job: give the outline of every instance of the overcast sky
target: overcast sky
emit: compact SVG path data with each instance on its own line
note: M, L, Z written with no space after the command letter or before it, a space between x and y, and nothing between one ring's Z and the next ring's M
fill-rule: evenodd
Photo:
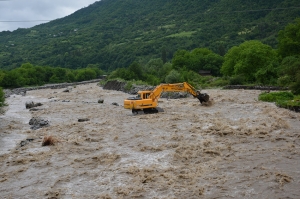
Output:
M41 21L44 20L52 20L66 16L71 14L80 9L88 6L98 0L0 0L0 32L7 30L13 31L19 28L29 28L42 23L46 23L48 21ZM23 22L25 21L32 21L30 22Z

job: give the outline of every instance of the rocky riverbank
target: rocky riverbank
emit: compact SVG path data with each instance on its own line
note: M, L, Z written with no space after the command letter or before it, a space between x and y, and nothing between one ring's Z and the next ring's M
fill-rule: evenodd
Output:
M66 88L70 86L80 85L85 84L98 82L102 80L103 78L99 79L97 79L86 81L78 82L68 83L50 84L42 86L30 87L26 87L11 89L4 89L5 97L6 98L7 98L14 94L17 95L25 95L27 91L37 90L44 89L55 89Z

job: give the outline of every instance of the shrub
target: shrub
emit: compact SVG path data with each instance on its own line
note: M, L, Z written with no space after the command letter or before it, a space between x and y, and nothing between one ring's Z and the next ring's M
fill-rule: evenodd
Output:
M292 82L291 89L293 93L293 94L298 95L300 94L300 69L296 76L296 80L293 84Z
M286 108L294 111L299 110L300 106L300 95L296 96L295 96L290 92L275 92L271 93L263 93L259 95L259 100L264 101L271 102L275 102L278 107Z
M259 95L259 100L269 102L274 102L290 100L294 99L294 95L290 92L273 92L269 93L263 93Z
M165 79L166 83L178 83L183 82L183 78L181 74L177 71L176 70L172 70L166 77Z
M127 82L124 88L127 92L128 91L132 88L133 85L132 82Z
M213 80L210 84L210 86L215 87L222 87L228 85L229 85L230 81L228 79L222 78L217 78Z
M4 106L5 99L5 95L2 88L0 86L0 107Z
M245 80L245 78L243 76L239 75L237 76L233 76L235 77L230 78L229 83L231 85L243 85Z

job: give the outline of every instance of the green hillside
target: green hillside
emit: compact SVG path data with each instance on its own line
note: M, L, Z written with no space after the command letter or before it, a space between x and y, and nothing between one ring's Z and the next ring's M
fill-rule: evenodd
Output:
M101 0L68 16L28 29L19 29L12 32L6 31L0 33L0 69L9 69L19 67L23 63L29 62L36 65L47 66L56 66L68 68L84 68L92 64L108 72L120 67L127 67L134 61L145 63L154 58L160 58L164 53L168 61L179 48L189 50L200 47L206 47L221 55L225 54L229 48L242 43L247 40L257 39L276 48L278 31L282 29L300 15L300 2L296 0L272 0L268 1L252 0L248 1L236 0L153 0L149 1L135 0Z

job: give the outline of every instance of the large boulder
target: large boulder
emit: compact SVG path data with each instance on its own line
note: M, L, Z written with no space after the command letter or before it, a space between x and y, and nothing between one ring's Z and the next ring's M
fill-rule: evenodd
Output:
M49 126L49 121L38 117L34 117L30 119L29 124L30 126L31 124L31 129L36 130L40 128L46 127Z

